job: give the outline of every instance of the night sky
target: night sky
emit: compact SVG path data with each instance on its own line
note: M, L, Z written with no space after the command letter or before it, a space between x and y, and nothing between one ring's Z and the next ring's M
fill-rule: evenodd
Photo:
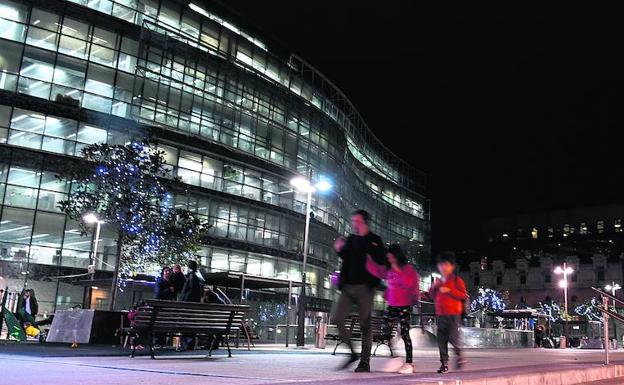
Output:
M472 246L478 243L480 221L488 217L547 209L624 201L620 187L624 172L622 161L623 145L618 133L623 127L624 64L622 58L624 29L619 10L594 2L509 3L386 1L381 2L345 1L265 1L227 0L229 5L316 67L340 87L356 106L376 135L401 157L428 174L432 213L434 250Z

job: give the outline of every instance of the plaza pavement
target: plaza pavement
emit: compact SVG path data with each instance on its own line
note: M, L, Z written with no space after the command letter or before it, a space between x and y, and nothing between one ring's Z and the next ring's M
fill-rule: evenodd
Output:
M37 347L30 351L26 348L14 349L8 344L0 345L0 384L23 385L41 384L48 385L98 385L181 384L188 385L203 384L228 385L251 384L314 385L318 384L337 385L374 384L379 385L480 384L489 385L578 384L624 374L624 351L613 352L611 361L617 364L605 369L602 364L604 352L596 350L561 350L529 349L467 350L469 364L465 371L443 375L434 373L438 366L437 351L433 349L415 349L414 356L418 372L412 375L398 375L387 370L400 365L401 359L392 360L387 357L373 357L371 364L373 372L364 374L336 370L346 355L332 356L328 350L307 349L303 350L278 348L274 346L259 347L251 352L236 350L233 358L228 358L221 353L211 358L195 353L178 353L163 355L154 361L143 355L133 359L119 355L89 356L89 347L79 347L80 354L66 353L68 349L52 349L52 354ZM610 384L624 384L624 376L620 382L604 382Z

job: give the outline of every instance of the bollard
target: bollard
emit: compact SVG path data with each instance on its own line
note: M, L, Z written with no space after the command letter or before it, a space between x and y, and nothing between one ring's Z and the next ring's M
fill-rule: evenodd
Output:
M321 349L325 349L326 345L326 341L325 337L327 333L327 325L323 318L321 317L317 317L316 330L316 336L315 347Z
M604 328L604 337L605 359L605 365L609 365L609 347L610 343L609 336L609 317L607 311L608 313L608 298L605 296L602 297L605 312L603 315L604 325L603 330Z

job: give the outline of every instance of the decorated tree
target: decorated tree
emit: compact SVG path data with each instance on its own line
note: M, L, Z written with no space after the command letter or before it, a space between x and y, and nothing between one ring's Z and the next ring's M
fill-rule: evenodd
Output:
M540 312L545 315L546 319L551 322L553 322L566 319L566 315L564 310L560 304L552 300L546 300L546 301L538 303L537 308Z
M471 312L481 311L485 313L492 312L503 311L506 307L503 297L501 293L495 290L487 288L485 289L481 288L477 297L471 302L470 306Z
M589 321L597 321L602 322L603 320L602 314L598 307L602 307L602 301L595 297L594 297L589 300L583 303L577 305L574 309L574 313L583 318Z
M59 202L59 208L70 218L77 221L86 235L88 228L84 220L85 214L93 213L101 220L114 227L117 233L118 257L113 279L110 307L114 306L117 286L122 279L152 264L160 265L181 263L189 260L209 227L194 214L184 209L173 208L173 190L179 190L180 183L173 178L162 153L146 141L135 141L127 145L92 144L82 150L83 161L75 162L59 173L58 178L64 181L73 181L72 190L67 200Z

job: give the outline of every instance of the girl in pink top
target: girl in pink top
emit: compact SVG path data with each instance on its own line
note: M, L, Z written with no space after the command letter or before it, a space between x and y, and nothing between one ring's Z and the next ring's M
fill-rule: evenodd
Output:
M366 268L371 274L379 278L386 280L387 286L384 296L388 304L388 308L385 314L386 324L390 328L394 323L399 322L401 336L404 342L406 351L406 363L400 368L398 372L404 374L414 373L414 367L412 361L412 345L409 333L411 324L411 306L415 304L419 298L419 275L413 267L407 263L407 258L399 246L395 244L389 247L386 255L387 259L386 265L377 265L372 258L368 256Z

